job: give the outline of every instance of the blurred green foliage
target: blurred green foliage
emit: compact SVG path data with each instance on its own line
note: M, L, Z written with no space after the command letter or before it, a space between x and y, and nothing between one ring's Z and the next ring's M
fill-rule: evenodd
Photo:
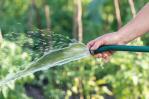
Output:
M148 99L149 97L148 92L149 94L149 74L148 76L149 66L148 68L149 61L148 59L149 55L142 53L129 53L117 52L111 59L109 63L104 63L97 59L92 58L88 58L66 64L67 65L50 68L49 70L45 71L38 72L28 77L22 78L18 80L0 88L0 99L30 99L32 96L35 99L98 99L109 99L110 97L118 99ZM0 51L0 79L4 79L5 76L9 73L13 73L24 68L32 61L42 55L44 51L43 50L49 45L45 45L41 42L48 42L48 35L45 33L37 29L46 29L46 19L44 9L45 5L49 5L50 8L51 30L55 32L68 37L73 38L72 32L73 24L73 10L74 8L72 0L35 0L35 5L31 5L33 0L0 0L0 26L4 39ZM113 0L82 0L83 16L82 15L83 27L83 42L86 43L90 40L99 36L105 33L115 31L117 30L117 22L115 16L115 12ZM126 24L132 17L129 5L127 0L120 0L120 5L122 20L123 24ZM136 10L139 11L149 0L138 0L134 2ZM149 44L148 39L148 34L140 40L135 41L131 44L138 45ZM43 97L39 98L33 95L29 95L34 91L43 91L38 95ZM33 29L29 25L32 19L32 21ZM59 40L57 38L57 43Z

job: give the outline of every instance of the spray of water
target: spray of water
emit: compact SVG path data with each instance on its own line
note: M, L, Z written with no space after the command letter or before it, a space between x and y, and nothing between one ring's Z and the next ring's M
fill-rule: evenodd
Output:
M65 64L69 62L73 61L89 56L90 54L87 47L84 44L80 43L73 43L68 46L69 47L62 48L55 50L50 51L46 53L41 57L37 60L32 62L28 65L26 69L19 71L15 74L13 75L8 75L5 79L0 81L0 86L1 86L8 83L8 82L13 81L19 78L26 76L35 72L43 70L47 70L49 68L56 66Z

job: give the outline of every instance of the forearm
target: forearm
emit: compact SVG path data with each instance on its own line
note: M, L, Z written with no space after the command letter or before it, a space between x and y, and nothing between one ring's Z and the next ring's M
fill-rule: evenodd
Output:
M122 39L123 37L127 39L125 39L121 42L127 43L132 40L133 40L138 37L144 34L149 31L149 3L145 5L139 12L136 17L123 27L119 30L118 29L119 36L120 34Z

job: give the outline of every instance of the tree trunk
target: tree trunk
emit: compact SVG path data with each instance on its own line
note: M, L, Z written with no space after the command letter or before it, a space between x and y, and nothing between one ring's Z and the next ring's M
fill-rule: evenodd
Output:
M36 16L36 23L38 28L41 29L41 19L39 11L36 5L35 0L32 0L32 5L34 8Z
M121 28L122 24L121 16L119 4L120 4L120 1L118 0L114 0L115 11L116 13L116 17L118 24L118 29Z
M28 14L28 19L29 17L28 22L28 24L29 30L33 30L33 15L34 17L33 11L34 13L33 9L32 4L30 4Z
M0 28L0 46L1 46L3 38L2 37L2 32Z
M83 33L82 20L82 5L81 0L74 0L75 11L74 14L74 20L73 33L74 38L80 42L82 42L83 38Z
M134 1L132 0L128 0L130 7L133 18L136 16L136 9L135 11Z
M44 8L45 12L46 24L47 29L46 30L47 35L46 33L47 37L48 35L48 43L47 41L48 45L48 48L45 49L48 49L44 51L48 51L52 49L52 39L51 32L52 34L51 29L51 18L49 17L51 17L50 13L50 9L49 4L48 6L45 2L45 8L44 6L45 10Z
M46 20L47 30L50 31L51 27L50 12L50 8L49 5L45 5L45 14Z
M30 10L29 8L30 12L29 10L29 26L32 30L34 24L33 24L35 20L34 19L35 16L37 26L40 30L41 28L41 20L38 8L36 6L35 0L31 0Z
M132 0L128 0L131 11L131 12L133 19L136 15L136 12L134 4L134 1ZM133 41L131 42L133 43L140 42L141 41L141 37L139 37ZM141 55L143 53L137 53L137 55Z

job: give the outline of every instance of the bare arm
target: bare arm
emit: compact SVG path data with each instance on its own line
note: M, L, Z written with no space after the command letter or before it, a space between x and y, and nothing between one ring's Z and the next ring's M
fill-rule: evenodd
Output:
M118 31L119 34L125 37L127 37L127 39L123 39L125 40L122 42L126 42L126 43L138 37L143 35L145 33L149 31L149 3L145 5L139 12L136 17L123 27Z
M97 38L94 40L91 41L86 45L90 48L88 49L94 50L101 46L102 45L120 44L126 44L131 41L138 37L143 35L144 34L149 31L149 3L147 4L142 8L134 19L133 19L127 24L116 32L106 34L102 36ZM110 52L106 52L102 53L95 56L99 58L103 58L105 59L109 57L112 53Z

